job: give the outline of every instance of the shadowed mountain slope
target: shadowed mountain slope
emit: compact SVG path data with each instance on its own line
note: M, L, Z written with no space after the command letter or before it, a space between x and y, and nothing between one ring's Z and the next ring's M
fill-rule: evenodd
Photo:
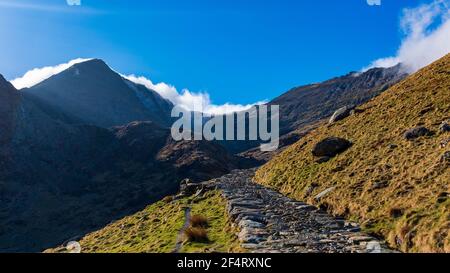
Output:
M275 99L268 104L271 105L280 105L281 118L280 127L282 134L310 125L320 120L331 116L336 110L345 106L356 106L366 102L384 91L402 79L406 76L400 64L390 68L375 68L362 73L355 73L355 72L320 83L295 88Z
M232 169L241 167L240 159L226 153L225 149L214 143L197 143L181 142L173 145L169 129L150 121L132 123L108 129L91 125L82 125L71 115L60 112L57 108L27 93L24 94L16 90L2 78L0 78L0 119L2 123L0 152L0 252L39 251L58 244L71 238L77 237L104 226L114 220L133 213L158 200L177 191L181 180L185 178L200 181L227 173ZM196 155L188 158L184 155Z
M170 112L173 106L169 101L164 99L154 91L125 79L111 69L101 60L94 59L82 63L76 64L68 69L30 88L22 90L25 94L30 94L51 106L55 107L72 116L76 117L84 123L107 128L112 126L121 125L134 121L153 121L163 126L170 126Z

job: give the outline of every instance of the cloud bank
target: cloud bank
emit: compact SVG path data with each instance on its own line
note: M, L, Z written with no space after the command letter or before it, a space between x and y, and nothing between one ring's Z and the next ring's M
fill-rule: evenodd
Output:
M128 76L122 75L121 76L135 83L143 85L149 89L153 90L160 94L163 98L167 99L173 103L173 104L181 106L187 110L198 111L211 115L214 114L226 114L241 111L248 109L254 105L264 103L266 102L260 102L253 104L245 105L228 103L220 105L213 104L209 94L205 92L192 92L187 89L184 89L180 92L172 85L164 83L158 83L154 84L151 80L141 76L129 75ZM31 87L67 69L76 64L92 60L88 59L79 58L59 65L33 69L27 72L23 76L10 81L17 89L19 89Z
M444 56L450 52L450 0L435 0L430 3L413 8L408 8L404 9L401 19L400 26L404 34L404 38L395 56L383 58L376 60L362 70L366 70L375 67L388 67L393 66L401 62L410 72L414 72L427 65Z
M66 63L54 66L50 66L41 68L36 68L29 71L25 73L22 77L14 79L11 82L16 89L19 89L31 87L65 70L78 63L82 63L91 59L85 59L79 58L70 61Z
M151 80L141 76L129 75L121 75L125 78L131 81L145 86L149 89L156 91L163 97L169 100L176 105L178 105L188 110L195 111L200 111L206 114L226 114L246 110L255 105L266 103L262 101L252 104L245 105L228 103L220 105L213 104L209 94L205 92L192 92L187 89L183 89L180 93L174 86L164 83L160 83L154 84Z

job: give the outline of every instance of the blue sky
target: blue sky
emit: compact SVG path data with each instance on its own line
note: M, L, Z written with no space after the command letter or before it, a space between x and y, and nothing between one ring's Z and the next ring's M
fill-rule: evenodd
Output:
M116 70L124 74L142 75L156 82L170 83L179 89L186 88L193 91L208 92L215 104L229 102L245 104L275 97L293 87L330 78L363 68L378 58L395 55L404 37L399 28L400 17L404 7L414 7L431 1L407 0L382 0L382 6L369 6L365 0L318 0L314 1L294 0L159 0L136 1L114 0L82 0L82 7L69 7L64 0L0 0L0 73L9 79L14 79L32 68L60 64L79 57L94 57L103 59Z

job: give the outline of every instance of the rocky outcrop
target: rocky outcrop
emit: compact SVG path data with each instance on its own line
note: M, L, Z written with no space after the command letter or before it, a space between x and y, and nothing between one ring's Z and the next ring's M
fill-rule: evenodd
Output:
M335 123L348 117L354 109L355 107L344 106L336 111L332 116L329 121L329 124Z
M191 179L185 179L180 182L180 188L179 193L176 197L178 198L189 197L193 195L198 195L206 191L214 190L215 189L217 185L211 181L209 181L198 183L193 182Z
M330 137L321 141L314 146L312 152L314 156L319 157L333 157L340 153L344 152L346 150L352 146L351 142L345 139L336 137Z
M423 126L419 126L408 130L404 133L404 138L408 140L412 140L416 139L420 137L427 136L431 136L433 133L427 128Z
M250 252L263 253L325 253L366 252L385 252L389 251L384 244L373 237L361 232L359 226L342 218L335 218L313 206L285 197L279 193L252 182L254 170L237 170L218 179L213 180L223 192L223 196L228 201L227 210L232 221L239 229L238 236L242 247Z

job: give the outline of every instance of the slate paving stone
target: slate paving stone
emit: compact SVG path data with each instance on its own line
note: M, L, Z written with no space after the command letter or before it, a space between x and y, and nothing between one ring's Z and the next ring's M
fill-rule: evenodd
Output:
M391 252L384 243L362 232L358 225L346 222L344 218L336 218L315 207L299 201L291 199L277 192L262 186L252 181L255 169L248 170L236 170L229 174L214 180L217 188L221 190L228 204L227 210L233 223L239 230L238 236L242 247L250 252L261 253L344 253Z

